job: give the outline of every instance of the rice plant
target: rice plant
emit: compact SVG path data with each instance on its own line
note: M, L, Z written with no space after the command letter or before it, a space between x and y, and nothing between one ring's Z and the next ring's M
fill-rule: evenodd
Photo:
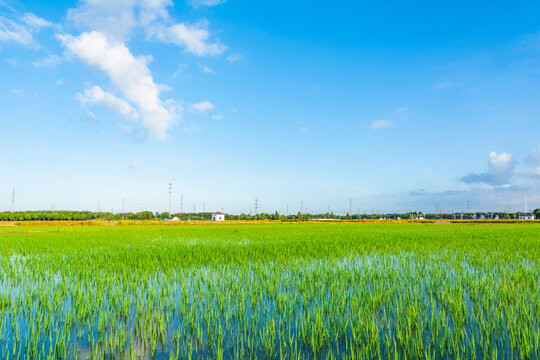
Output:
M263 225L140 226L43 228L41 233L22 228L0 234L0 358L5 359L322 359L348 358L353 359L540 359L540 228L535 224L475 225L445 224L267 224Z

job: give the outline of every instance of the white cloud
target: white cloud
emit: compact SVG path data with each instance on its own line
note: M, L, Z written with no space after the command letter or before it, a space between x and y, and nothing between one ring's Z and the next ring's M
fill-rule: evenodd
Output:
M508 185L513 174L513 170L515 165L512 155L508 153L502 153L498 154L493 151L489 153L488 171L484 173L471 173L461 178L461 181L468 184L483 184L497 186L503 186Z
M37 67L53 67L63 62L64 58L60 56L53 54L49 54L47 57L33 62L33 65Z
M525 159L529 162L533 164L539 164L540 166L540 145L538 145L538 147Z
M393 122L386 120L375 120L371 125L372 130L376 130L386 128L392 127L393 126Z
M200 70L207 73L215 75L217 73L214 70L206 66L200 64L199 67Z
M166 8L172 4L172 0L82 0L78 7L68 10L67 19L78 27L84 30L95 30L106 34L119 40L123 40L129 36L134 29L138 26L146 27L158 19L168 20L169 16Z
M214 120L220 120L224 117L223 116L221 113L217 113L211 116L213 117L210 117Z
M236 54L232 54L226 57L226 60L230 62L235 62L240 60L243 58L240 55L235 53Z
M122 116L128 118L138 118L139 116L137 110L124 100L118 98L113 94L109 92L104 91L98 86L92 86L94 87L85 90L83 94L77 94L79 101L84 104L94 105L96 104L105 106L112 110L116 111L118 113Z
M193 112L194 111L202 112L214 109L214 105L210 102L206 100L198 103L195 103L190 105L190 110L191 108Z
M141 167L141 165L140 161L136 160L135 160L131 162L129 167L132 169L137 169Z
M16 95L21 96L23 94L24 90L22 89L11 89L10 92Z
M83 33L76 37L69 35L59 35L58 37L68 52L87 64L98 68L108 74L113 84L122 92L126 99L136 106L141 117L143 126L147 129L151 136L155 136L160 139L164 139L167 131L177 120L179 108L178 104L171 100L164 102L160 101L160 85L155 83L147 66L148 57L134 57L128 48L121 41L116 41L97 31Z
M219 5L225 3L226 0L191 0L188 2L192 5L191 6L196 8L199 7L209 7Z
M527 176L535 178L540 180L540 166L534 169L526 170L521 171L521 174Z
M201 131L201 129L196 125L192 125L188 127L184 127L184 132L190 134L196 133Z
M53 25L52 23L44 19L39 17L32 13L25 13L21 19L21 20L32 28L36 30L38 30L44 27L54 26Z
M226 50L227 47L217 42L213 43L209 41L210 35L209 31L207 29L207 22L202 22L195 25L188 25L183 23L179 23L165 28L154 28L151 35L161 41L178 45L185 47L186 51L201 56L211 56L221 54Z
M34 43L33 34L39 32L44 27L52 26L53 24L31 13L25 13L19 20L19 22L0 16L0 41L11 42L15 42L24 45L30 45Z

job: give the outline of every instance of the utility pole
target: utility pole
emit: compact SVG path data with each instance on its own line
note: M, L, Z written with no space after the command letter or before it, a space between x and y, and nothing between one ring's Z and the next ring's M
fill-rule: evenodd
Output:
M301 208L300 213L302 219L303 217L303 200L301 200Z
M525 193L524 194L524 213L528 213L528 209L527 200Z
M467 208L469 215L471 212L471 201L469 200L467 200Z
M168 216L170 219L171 215L171 207L172 187L172 183L169 183L169 203Z
M180 201L180 212L182 215L183 211L183 194L181 194Z
M351 220L352 216L352 199L349 199L349 217Z
M14 212L15 210L15 188L13 188L12 195L11 208L11 212Z
M290 214L289 213L288 207L288 203L286 203L286 215Z
M124 220L125 206L125 200L123 197L122 202L122 220Z

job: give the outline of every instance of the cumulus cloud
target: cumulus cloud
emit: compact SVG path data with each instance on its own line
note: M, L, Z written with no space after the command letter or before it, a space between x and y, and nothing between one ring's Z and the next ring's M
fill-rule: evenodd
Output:
M85 63L98 68L108 74L113 84L120 90L127 100L136 106L140 115L142 124L151 135L164 140L167 131L177 120L179 108L178 104L171 100L163 102L159 97L161 88L159 84L155 83L147 66L148 58L133 56L129 49L120 41L116 41L97 31L83 33L79 36L65 35L59 35L58 37L69 54L78 58Z
M110 109L115 111L125 118L138 118L139 116L137 110L124 100L117 97L113 94L109 92L104 91L98 86L92 86L94 87L85 90L83 94L77 94L79 101L84 104L95 105L95 104L102 105Z
M461 178L461 181L468 184L484 184L494 186L506 186L508 185L513 174L513 170L515 165L512 155L508 153L502 153L498 154L493 151L489 153L488 167L488 171L483 173L471 173Z
M214 109L214 105L210 102L206 100L198 103L191 104L190 107L191 110L194 111L202 112Z
M386 120L375 120L371 125L371 129L374 130L375 130L392 127L393 126L393 122Z
M210 42L210 34L207 28L207 22L201 22L194 25L179 23L168 27L154 28L152 34L152 36L163 42L175 44L184 47L186 51L201 56L211 56L223 53L226 49L226 47L218 42Z
M30 45L34 43L33 34L39 32L44 27L48 27L53 25L52 23L31 13L26 13L17 21L0 16L0 42L14 42L23 45Z

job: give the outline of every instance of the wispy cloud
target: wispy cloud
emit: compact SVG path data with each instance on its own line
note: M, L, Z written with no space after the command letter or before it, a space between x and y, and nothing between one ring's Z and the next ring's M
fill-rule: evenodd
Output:
M508 185L513 174L515 163L511 154L507 153L502 153L498 154L493 151L489 153L488 168L487 172L481 173L471 173L461 178L461 181L467 184L485 184L493 186L504 186Z
M206 100L200 102L191 104L190 107L191 110L194 111L202 112L214 109L215 106L210 102Z
M217 113L211 116L213 117L210 117L214 120L220 120L224 117L223 116L221 113Z
M199 7L209 7L218 5L222 4L226 2L226 0L188 0L188 2L191 6L196 8Z
M447 89L453 86L452 82L446 81L444 81L442 82L437 83L432 87L436 90L442 90Z
M533 164L537 164L540 165L540 145L538 145L536 149L534 149L532 153L526 158L526 161Z
M234 62L238 61L242 59L241 55L234 53L235 54L228 55L226 58L226 60L230 62Z
M49 54L48 56L42 59L33 62L33 65L37 67L53 67L61 63L65 60L62 56L59 56L55 54Z
M226 50L226 46L219 43L218 41L214 42L210 41L210 32L207 30L208 24L205 20L197 24L192 25L183 23L179 23L168 27L156 27L152 29L152 36L159 40L168 43L172 43L184 47L186 52L189 52L199 56L212 56L220 54Z
M194 125L186 126L184 128L184 132L190 134L196 133L201 131L200 127L197 127L199 126L192 124Z
M141 165L140 161L136 160L135 160L131 162L129 166L130 169L137 169L141 167Z
M392 127L393 126L393 122L392 121L379 119L380 120L375 120L371 125L371 129L374 130L375 130Z
M204 72L207 73L214 75L217 73L212 69L204 65L200 64L199 65L199 69Z
M16 20L0 16L0 42L14 42L23 45L34 45L34 40L33 35L45 27L53 26L52 23L31 13L25 13L23 16Z

